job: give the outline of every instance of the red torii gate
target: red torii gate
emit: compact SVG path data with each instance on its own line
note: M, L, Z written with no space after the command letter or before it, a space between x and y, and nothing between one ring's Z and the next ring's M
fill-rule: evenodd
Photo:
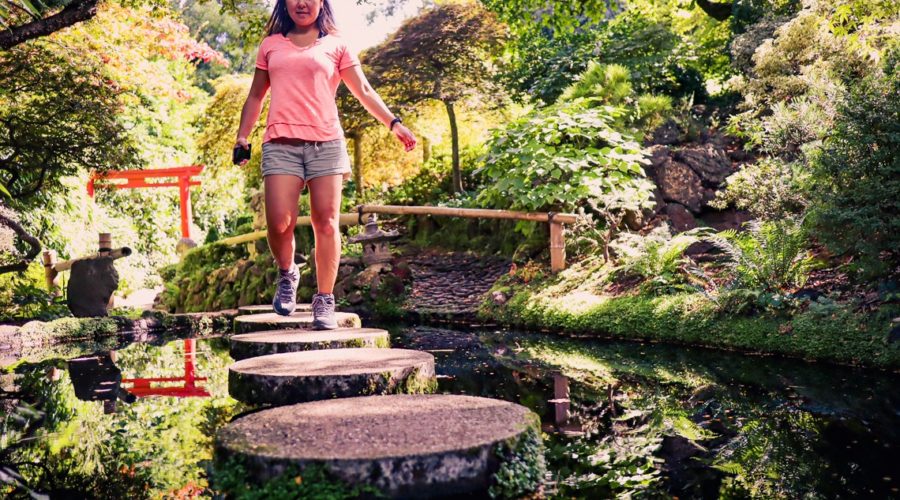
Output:
M195 339L184 339L185 354L184 365L184 375L180 377L166 377L122 379L122 383L130 383L134 385L126 391L138 397L155 396L194 397L210 397L209 393L205 388L198 386L197 382L207 381L207 377L197 377L195 373L194 356ZM164 386L152 387L153 383L160 383L180 382L181 386Z
M200 181L190 179L203 171L205 165L192 165L179 167L156 169L117 171L110 171L100 174L93 172L87 185L87 192L90 197L94 196L95 180L102 180L125 179L125 183L117 183L103 184L98 187L107 187L120 189L133 188L179 187L182 238L190 239L190 222L192 218L189 187L201 185ZM156 178L177 178L177 181L146 182L147 180Z

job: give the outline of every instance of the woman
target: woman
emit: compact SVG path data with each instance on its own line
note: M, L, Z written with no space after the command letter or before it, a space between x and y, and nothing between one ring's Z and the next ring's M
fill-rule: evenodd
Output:
M335 100L336 88L341 80L369 113L391 130L408 152L416 146L416 138L387 107L363 74L358 57L338 34L329 0L278 0L267 26L268 35L261 44L258 52L255 72L248 97L243 107L235 148L249 149L247 138L257 120L265 94L271 85L272 94L263 147L262 171L264 183L268 243L280 270L272 306L278 314L287 315L294 311L299 273L293 260L295 245L293 233L298 213L298 197L305 186L309 190L312 224L315 237L315 257L318 292L312 301L315 329L335 329L333 289L342 248L338 225L343 181L349 179L351 169Z

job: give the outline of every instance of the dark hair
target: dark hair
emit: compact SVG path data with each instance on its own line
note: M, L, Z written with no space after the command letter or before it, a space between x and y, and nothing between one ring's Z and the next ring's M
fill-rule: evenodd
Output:
M287 11L286 0L277 0L272 14L266 25L265 29L268 35L273 35L279 33L286 36L291 29L295 26ZM337 31L337 27L329 0L323 0L323 4L316 20L316 24L322 36L333 33Z

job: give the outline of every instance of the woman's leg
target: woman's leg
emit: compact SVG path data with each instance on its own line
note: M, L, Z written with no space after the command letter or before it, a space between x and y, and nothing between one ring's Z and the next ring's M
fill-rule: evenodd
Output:
M272 174L264 177L265 201L265 212L267 224L267 233L269 246L280 270L288 270L293 267L295 248L294 230L298 214L298 203L300 194L304 185L303 179L293 175Z
M341 240L339 230L339 215L343 182L343 175L327 175L310 179L308 183L311 212L311 219L315 237L315 258L317 283L319 293L326 294L332 294L334 286L341 254Z

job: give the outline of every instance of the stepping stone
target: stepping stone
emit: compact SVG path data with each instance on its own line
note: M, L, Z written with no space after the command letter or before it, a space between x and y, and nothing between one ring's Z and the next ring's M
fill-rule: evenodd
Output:
M296 311L288 316L282 316L275 313L268 313L250 314L239 316L234 319L235 334L245 333L268 330L299 329L312 330L313 315L309 312ZM361 322L357 314L350 313L336 312L335 317L339 327L346 328L361 328Z
M263 304L259 305L250 305L237 307L240 314L249 314L270 313L274 312L273 308L271 304ZM296 306L295 312L311 312L311 304L299 303Z
M515 485L507 481L493 487L501 498L520 498L539 488L544 472L538 417L525 407L509 402L478 397L450 395L391 395L322 401L267 409L241 417L223 427L216 435L215 454L217 469L231 459L245 466L247 480L261 483L277 477L287 470L295 474L310 465L324 467L331 476L350 485L370 484L391 498L426 498L468 494L481 499L497 477L513 477Z
M283 353L244 359L229 366L229 392L232 397L244 403L282 405L328 399L380 394L432 392L436 385L434 358L431 354L413 350L369 348L355 348Z
M387 330L367 328L354 328L325 331L281 330L252 333L231 336L230 341L230 354L236 360L280 353L327 349L348 348L390 348L390 337Z

